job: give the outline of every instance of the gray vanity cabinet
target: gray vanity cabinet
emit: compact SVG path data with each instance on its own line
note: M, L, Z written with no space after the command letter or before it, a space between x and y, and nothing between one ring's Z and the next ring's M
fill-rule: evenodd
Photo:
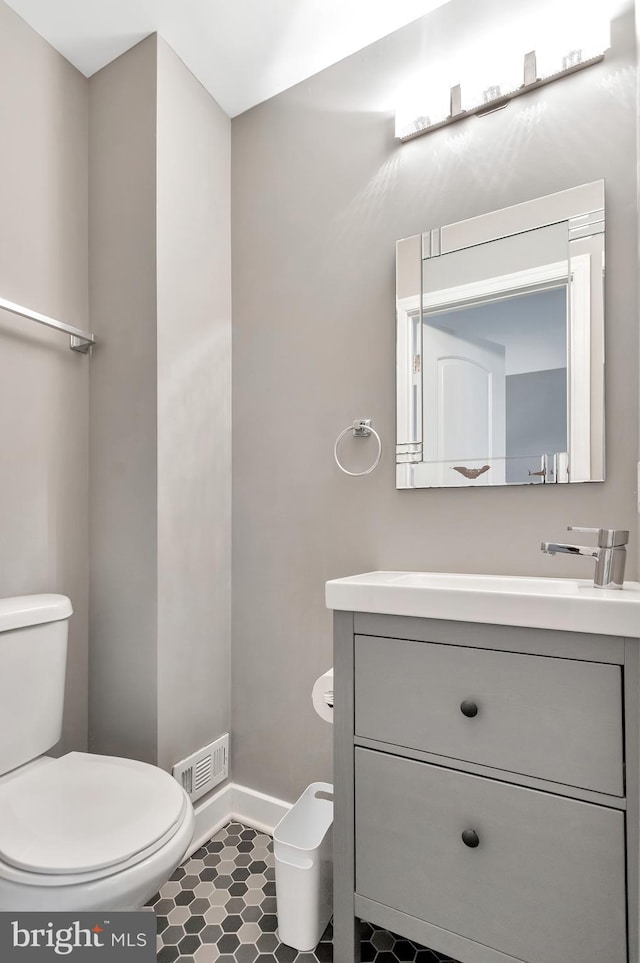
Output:
M355 752L356 844L356 892L368 899L389 906L487 946L494 946L517 960L557 963L559 959L613 963L626 960L624 894L624 818L622 812L358 747ZM465 830L473 832L477 846L469 849L460 838ZM560 947L573 948L566 957L560 956Z
M621 667L574 660L549 658L450 645L363 636L355 636L355 735L400 746L413 748L619 796L623 795ZM460 708L466 701L468 716Z
M358 919L365 919L467 963L638 963L637 734L638 675L637 641L612 637L345 612L335 612L335 827L334 946L336 963L351 963L359 955Z

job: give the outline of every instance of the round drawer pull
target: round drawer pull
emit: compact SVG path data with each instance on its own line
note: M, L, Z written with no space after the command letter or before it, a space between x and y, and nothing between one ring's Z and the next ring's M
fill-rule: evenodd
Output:
M470 848L476 848L479 844L479 838L477 834L474 830L470 829L465 829L462 833L461 837L464 844Z
M476 703L470 700L465 700L460 704L460 709L462 713L465 717L471 718L475 717L478 713L478 707Z

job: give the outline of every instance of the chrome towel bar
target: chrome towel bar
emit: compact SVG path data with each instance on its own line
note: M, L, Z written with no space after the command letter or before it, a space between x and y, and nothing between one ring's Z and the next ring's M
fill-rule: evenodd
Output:
M93 335L73 326L64 323L2 298L0 298L0 309L25 318L54 329L64 332L70 336L70 348L75 351L86 354L97 341Z

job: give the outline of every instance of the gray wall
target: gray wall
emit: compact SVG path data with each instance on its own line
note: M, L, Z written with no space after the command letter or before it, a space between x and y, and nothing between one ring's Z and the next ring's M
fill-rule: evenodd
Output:
M0 597L41 592L62 592L71 598L75 614L71 620L65 713L60 751L85 748L87 719L88 517L88 358L69 350L68 338L0 311ZM87 280L87 80L0 1L0 214L0 296L85 329L89 326Z
M166 44L153 35L91 78L91 238L90 253L92 319L101 344L94 353L91 387L92 434L91 471L92 605L90 731L94 751L134 756L167 767L229 729L230 559L230 410L229 121Z
M166 767L230 728L231 508L231 326L230 207L230 120L162 39L158 47L157 214L158 559L158 718L159 764Z
M639 115L640 99L640 71L636 69L635 103L636 125L636 156L640 156L640 119ZM640 61L640 0L635 0L634 6L635 18L635 33L636 59ZM639 480L636 486L636 494L638 510L636 517L636 524L631 531L631 537L635 536L640 542L640 470L639 468ZM640 222L640 163L636 167L636 217ZM640 277L640 228L636 240L636 252L634 269L637 277ZM636 311L634 323L638 326L640 319L638 312L639 304L635 303L634 307ZM637 407L640 412L640 393L637 398ZM640 371L640 354L636 353L638 364ZM640 455L640 435L638 441L638 452Z
M157 39L150 36L90 79L90 298L92 327L99 342L91 361L91 438L90 461L91 495L91 591L89 724L92 751L131 756L153 763L157 758L157 547L156 230L156 153Z
M509 17L512 5L506 0L453 0L449 4L234 120L232 146L232 244L234 317L233 594L234 780L291 800L312 780L330 777L330 729L313 713L309 695L314 678L331 664L331 617L322 599L325 579L375 569L417 569L592 577L590 561L541 555L541 538L561 537L568 523L636 528L635 473L638 437L636 243L635 49L632 8L613 24L613 46L604 63L513 102L507 109L399 145L393 140L392 95L409 72L450 45L469 43ZM395 491L394 484L394 250L396 238L603 177L607 186L607 481L603 484L464 490ZM356 417L371 417L386 447L377 472L360 480L340 474L332 460L334 438ZM631 545L629 574L637 573L636 544Z

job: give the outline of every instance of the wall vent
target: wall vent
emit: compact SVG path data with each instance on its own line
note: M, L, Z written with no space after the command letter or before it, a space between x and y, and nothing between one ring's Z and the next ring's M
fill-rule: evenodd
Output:
M172 769L173 776L182 786L194 802L228 777L229 747L229 735L225 734L219 739L197 751L179 762Z

